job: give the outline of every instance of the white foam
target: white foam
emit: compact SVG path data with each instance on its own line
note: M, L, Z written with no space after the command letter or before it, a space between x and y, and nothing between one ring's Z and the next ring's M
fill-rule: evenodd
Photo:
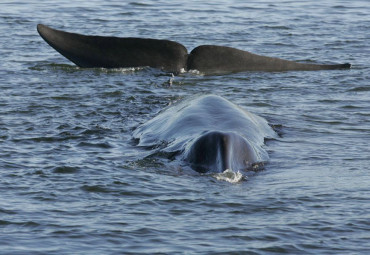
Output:
M186 72L185 68L181 68L180 71L181 75L183 73L187 73Z
M191 69L187 71L189 74L198 75L204 75L204 73L202 73L199 71L195 69Z
M126 74L127 73L133 73L139 71L141 71L147 68L148 67L127 67L123 68L123 67L121 68L99 68L102 72L109 73L114 73L114 72Z
M232 183L236 183L240 182L244 179L246 178L239 171L235 172L229 169L226 169L224 172L216 174L214 176L217 180L226 181Z

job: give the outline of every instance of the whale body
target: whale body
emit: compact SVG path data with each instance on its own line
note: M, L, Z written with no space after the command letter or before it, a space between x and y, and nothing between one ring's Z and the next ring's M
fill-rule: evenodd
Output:
M268 161L268 155L264 147L264 138L276 138L276 133L268 124L266 120L241 108L222 97L214 95L201 95L180 102L167 108L152 119L135 129L133 133L133 137L139 140L138 145L148 147L158 147L162 146L161 151L166 152L176 153L180 159L196 171L201 173L214 172L218 173L223 172L228 169L234 171L241 171L253 169L258 164Z
M147 66L160 69L177 74L183 71L196 70L205 74L227 73L231 72L250 71L304 71L338 69L347 69L352 66L349 64L335 64L331 65L309 64L258 55L245 51L225 46L205 45L199 46L194 49L188 54L187 49L181 44L174 41L131 37L125 38L84 35L57 30L41 24L37 24L37 30L40 35L48 44L65 57L80 67L87 68L111 68L142 67Z

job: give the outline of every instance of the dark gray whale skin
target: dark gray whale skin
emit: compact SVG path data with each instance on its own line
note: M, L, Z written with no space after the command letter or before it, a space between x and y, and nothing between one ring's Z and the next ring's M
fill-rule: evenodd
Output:
M53 48L68 59L80 67L87 68L97 67L108 68L140 67L147 66L160 69L177 74L182 71L196 70L205 74L211 74L235 72L248 71L270 71L274 72L289 71L304 71L338 69L349 69L352 65L346 64L325 65L300 63L281 59L257 55L249 52L233 48L223 46L205 45L199 46L194 49L188 54L186 49L183 45L173 41L141 38L124 38L114 37L92 36L84 35L57 30L41 24L37 24L37 29L41 37Z
M259 161L250 143L242 136L236 133L232 132L210 131L196 139L190 147L187 152L184 160L190 164L191 168L201 173L205 173L210 171L217 172L222 172L228 169L231 170L244 170L251 167Z
M285 60L277 58L262 56L245 51L233 48L223 46L205 45L195 47L189 55L187 63L187 69L196 70L206 73L214 73L250 71L269 71L273 72L292 71L309 71L320 70L343 69L347 69L352 66L349 64L324 65L316 64L308 64Z
M255 166L268 160L268 155L264 148L264 138L275 138L276 134L265 119L246 111L222 97L214 95L200 95L179 102L169 107L150 120L135 129L132 136L139 141L138 145L149 148L158 148L162 154L178 155L177 158L184 162L194 170L200 173L218 173L223 172L228 169L234 171L247 171L254 168Z
M171 72L178 72L186 65L187 57L187 49L182 45L173 41L152 39L134 38L102 37L103 36L89 36L56 30L41 24L38 24L37 29L41 37L53 48L68 59L80 67L87 68L101 67L106 68L138 67L147 66L161 69Z

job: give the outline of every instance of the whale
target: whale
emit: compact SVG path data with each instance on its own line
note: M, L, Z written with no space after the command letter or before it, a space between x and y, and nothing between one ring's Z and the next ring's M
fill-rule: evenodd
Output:
M194 48L189 54L185 46L177 42L167 40L144 38L85 35L63 31L51 28L42 24L37 24L37 30L41 37L53 48L62 55L81 68L117 68L140 67L148 67L160 69L166 72L170 72L176 74L186 71L194 70L204 74L217 74L247 71L267 71L272 72L295 71L307 71L341 69L349 69L352 65L348 63L342 64L320 64L304 63L254 54L247 51L225 46L209 45L202 45Z
M138 146L150 149L155 148L155 154L168 155L179 160L184 164L199 173L222 173L227 170L235 172L259 169L269 158L264 142L268 138L272 139L277 137L276 133L264 118L249 112L235 104L220 96L211 94L204 94L184 99L168 107L153 118L137 127L133 132L133 138L138 141Z

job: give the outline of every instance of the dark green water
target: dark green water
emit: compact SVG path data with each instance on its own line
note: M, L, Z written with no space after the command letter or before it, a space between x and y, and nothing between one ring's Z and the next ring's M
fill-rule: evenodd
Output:
M370 6L368 1L238 1L215 1L211 3L192 1L147 1L140 3L117 1L1 1L0 6L0 177L0 254L273 254L370 254L370 89L369 85L370 37ZM279 127L280 138L266 142L270 160L263 170L236 184L181 170L181 162L144 156L149 152L137 146L131 135L134 129L156 115L159 111L175 101L199 93L217 94L268 120L272 124ZM201 44L213 44L235 47L264 55L317 63L353 63L352 70L273 73L242 73L217 76L205 76L185 73L175 78L171 87L168 83L169 74L147 68L110 70L96 69L79 69L48 46L37 34L36 26L39 22L59 29L86 34L169 39L182 43L190 50Z

